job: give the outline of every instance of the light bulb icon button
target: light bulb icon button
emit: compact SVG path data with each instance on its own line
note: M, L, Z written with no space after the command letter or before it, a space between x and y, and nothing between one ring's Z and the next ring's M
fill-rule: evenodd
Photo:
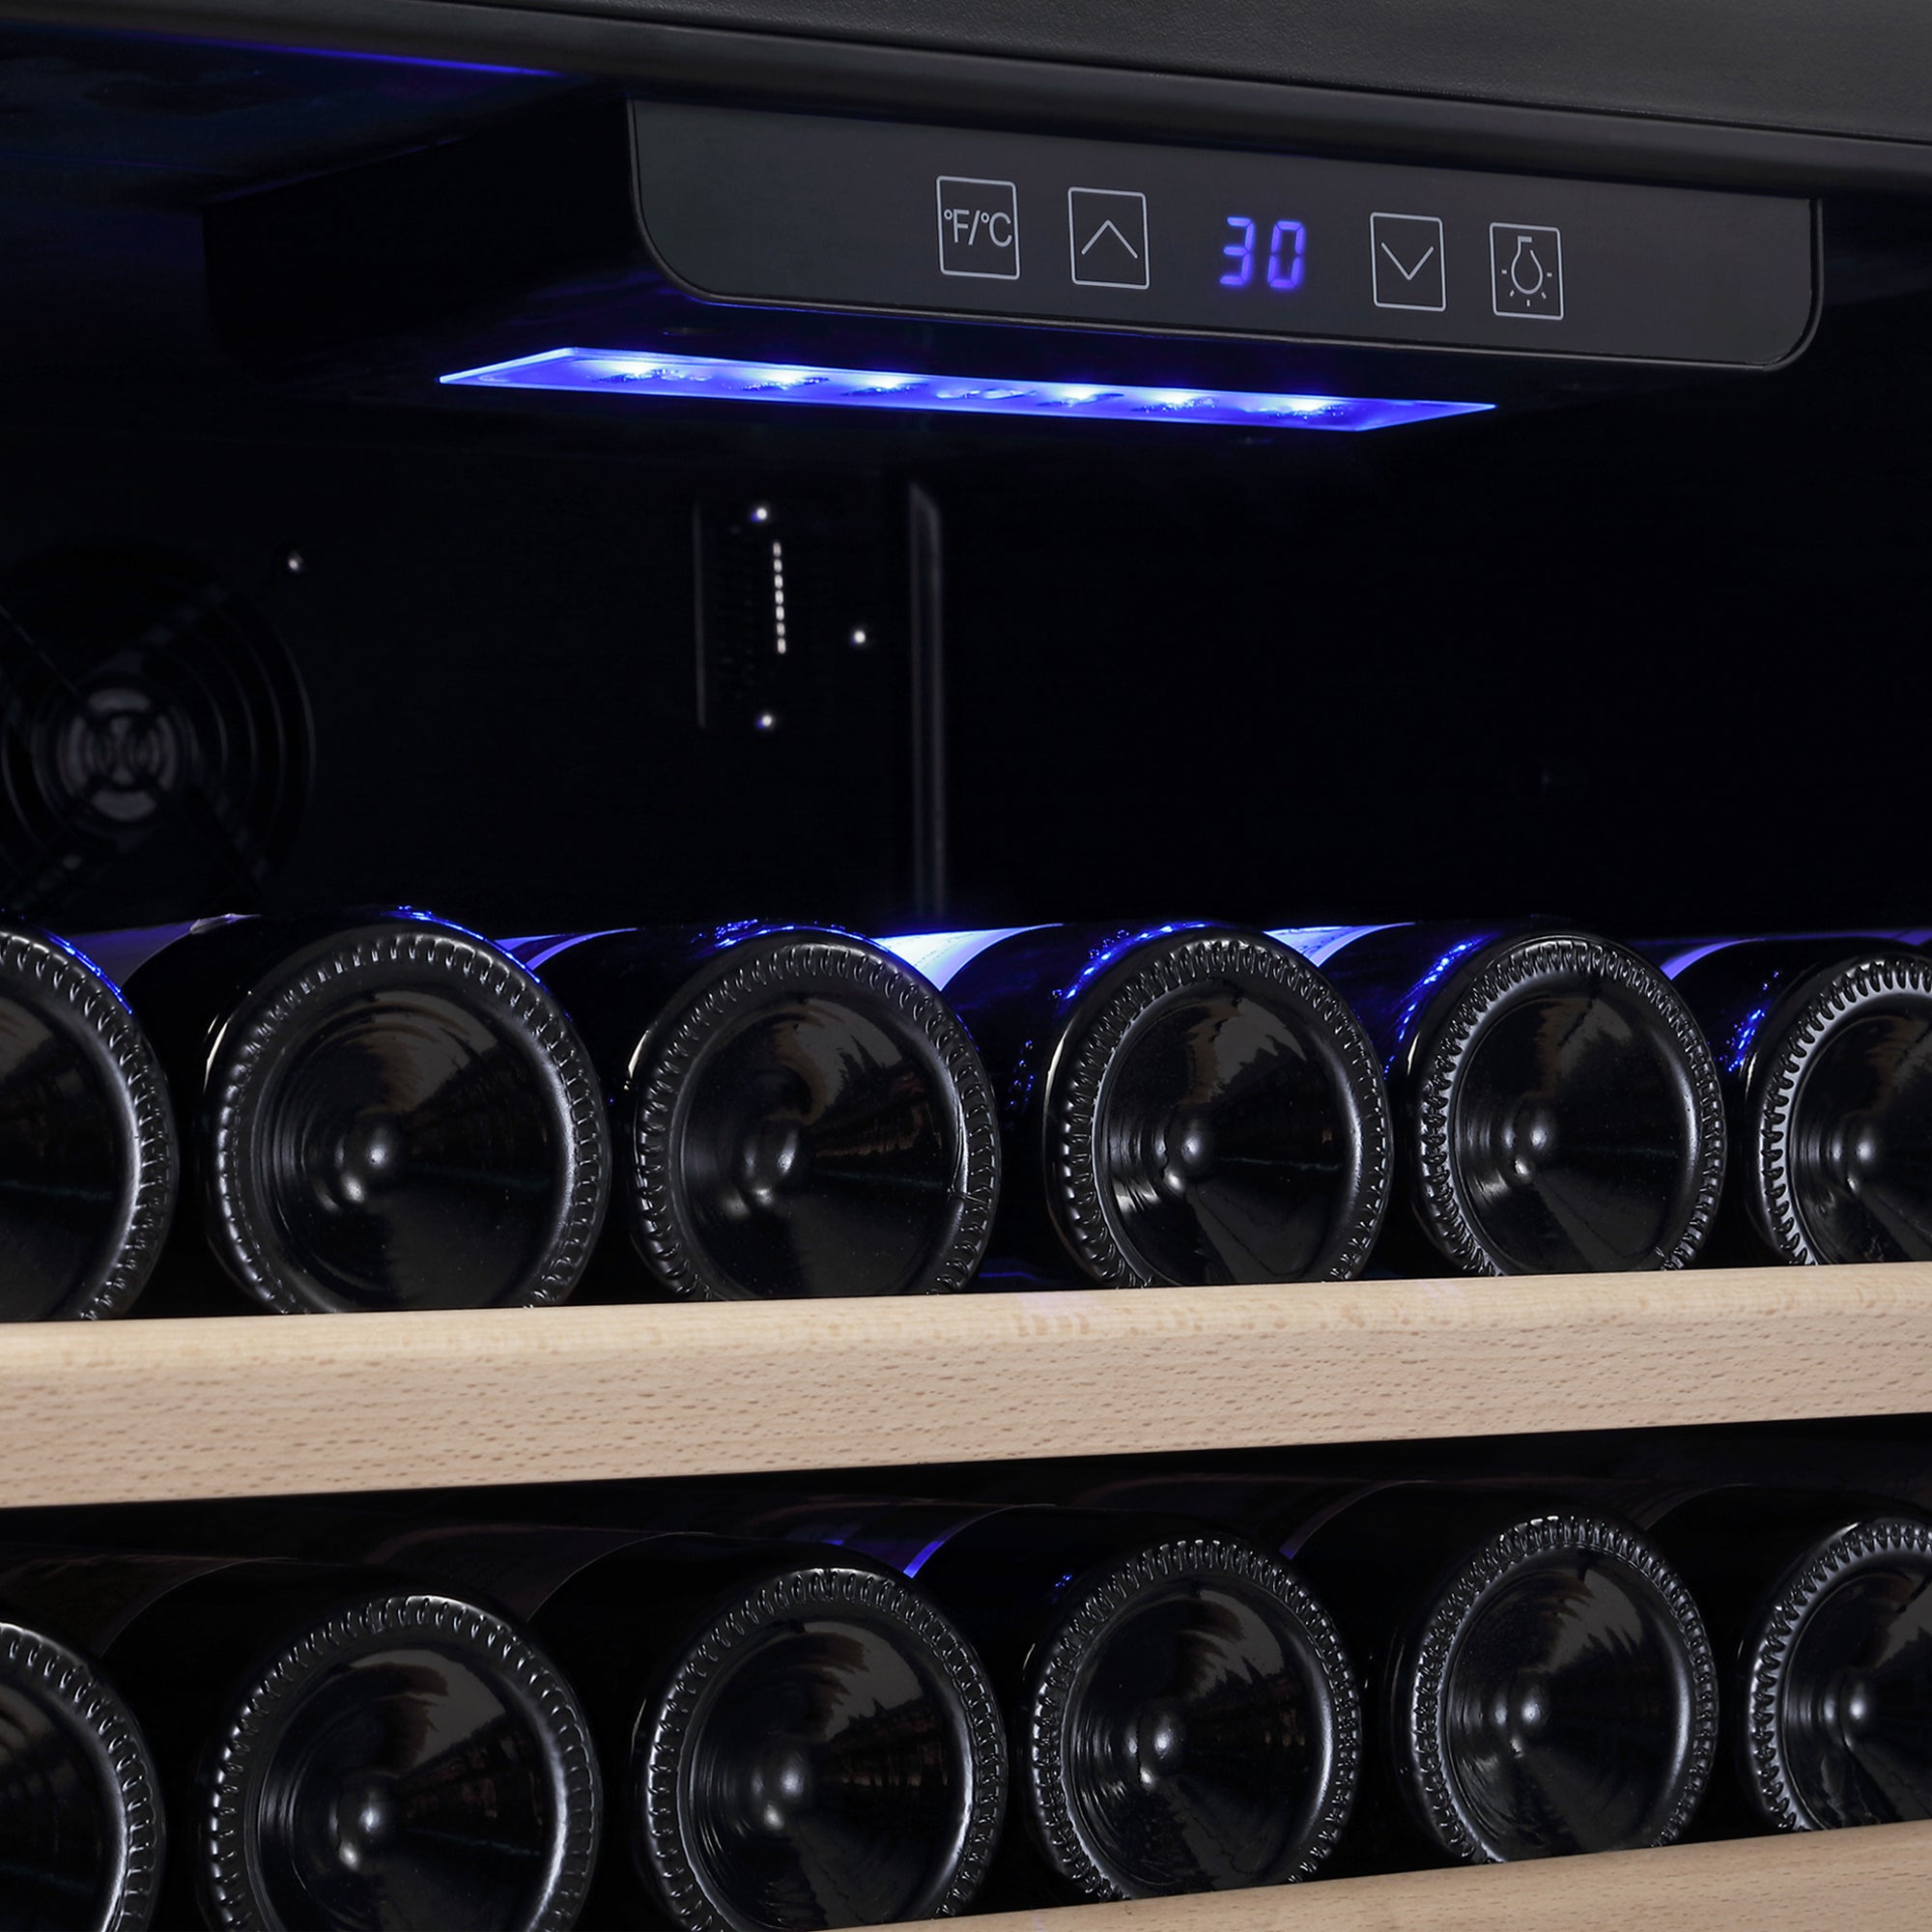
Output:
M1564 301L1560 231L1554 227L1527 224L1494 223L1491 225L1493 310L1497 316L1560 321L1564 314Z

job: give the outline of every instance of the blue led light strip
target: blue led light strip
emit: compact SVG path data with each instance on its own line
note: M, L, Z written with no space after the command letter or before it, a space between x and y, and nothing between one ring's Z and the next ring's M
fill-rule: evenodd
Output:
M441 376L442 384L537 389L695 400L781 403L1020 416L1361 431L1491 410L1493 404L1422 401L943 376L739 360L666 354L564 348Z

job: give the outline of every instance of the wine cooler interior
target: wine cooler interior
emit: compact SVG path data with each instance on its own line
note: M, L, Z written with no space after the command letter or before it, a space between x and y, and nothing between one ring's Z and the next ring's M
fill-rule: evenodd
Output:
M274 1798L195 1757L217 1716L246 1744L355 1630L466 1656L532 1737L573 1824L553 1834L547 1904L474 1923L764 1932L1334 1879L1311 1925L1539 1923L1575 1901L1518 1873L1572 1850L1603 1926L1749 1898L1754 1923L1911 1923L1931 1869L1932 1267L1860 1252L1781 1269L1718 1215L1745 1163L1735 1094L1688 1074L1678 1229L1650 1265L1520 1264L1506 1243L1453 1247L1426 1221L1402 1140L1417 1108L1365 1021L1329 1050L1368 1095L1350 1127L1356 1222L1301 1271L1135 1272L1061 1229L1050 1266L994 1214L996 1162L1010 1205L1043 1034L999 1063L971 1000L905 937L1066 925L1185 950L1195 922L1304 945L1440 921L1460 941L1402 981L1406 1025L1460 958L1496 934L1608 935L1637 971L1704 941L1878 934L1927 1003L1932 176L1912 129L1602 100L1376 96L1347 66L1177 85L1096 58L1070 15L1004 103L980 27L827 25L825 9L317 8L280 35L244 6L0 6L0 913L62 937L127 987L179 1091L220 1043L139 931L224 916L460 931L488 975L634 928L902 949L979 1084L952 1080L973 1194L943 1254L686 1264L653 1217L585 1180L645 1147L668 1023L582 1018L586 1072L555 1076L579 1141L560 1291L308 1299L387 1312L270 1321L203 1254L185 1209L135 1318L8 1327L0 1404L18 1420L17 1480L0 1496L0 1622L54 1605L151 1732L171 1849L71 1853L45 1897L114 1868L152 1924L435 1926L528 1847L505 1815L422 1881L416 1918L379 1875L412 1830L388 1784L319 1744L331 1796L322 1880L237 1850ZM1237 1805L1188 1841L1095 1772L1093 1818L1026 1757L1021 1653L1102 1571L1122 1592L1210 1573L1249 1613L1301 1616L1298 1705L1282 1735L1322 1763L1299 1837L1233 1848ZM887 1653L937 1704L971 1798L941 1828L879 1798L864 1884L810 1835L812 1776L760 1732L740 1761L664 1770L705 1689L649 1672L739 1590L705 1642L831 1621L871 1663L813 1654L836 1701ZM1537 1559L1622 1569L1627 1593L1577 1612L1682 1722L1649 1712L1540 1787L1554 1688L1599 1718L1617 1701L1547 1654L1477 1712L1494 1778L1465 1804L1413 1714L1456 1698L1446 1635ZM1752 1624L1778 1554L1880 1574L1890 1622L1771 1747ZM1158 1787L1199 1710L1187 1690L1090 1745ZM285 1643L239 1719L198 1703L232 1637ZM742 1172L685 1185L742 1221L798 1151L749 1139ZM1804 1739L1882 1736L1853 1792L1805 1783ZM941 1804L952 1773L888 1738L878 1786ZM40 1824L0 1793L0 1926L12 1871L35 1870ZM1830 1157L1927 1128L1923 1093ZM1224 1629L1200 1669L1266 1674ZM183 1199L215 1166L185 1117ZM947 1859L912 1873L906 1846L952 1832Z
M220 715L249 801L279 766L244 857L210 829L191 843L159 811L195 780L146 724L150 705L247 705L243 691L108 696L71 723L10 732L26 843L8 855L13 903L58 925L200 917L209 908L406 897L492 930L781 914L887 929L1177 913L1271 923L1538 910L1642 933L1904 921L1922 915L1913 759L1882 755L1924 703L1922 525L1926 308L1915 295L1833 312L1818 346L1790 374L1380 439L1284 437L1249 447L1219 431L1125 427L1108 433L955 438L943 430L868 450L864 427L813 426L810 455L772 433L667 440L637 418L565 422L250 405L250 423L147 431L125 378L64 425L16 424L8 437L9 611L43 652L87 636L89 604L213 588L247 613L242 668L261 711ZM16 709L58 670L21 646Z
M1910 200L1826 205L1818 335L1791 366L1767 375L1644 374L1635 392L1596 393L1562 366L1530 404L1367 434L672 405L604 395L347 393L273 388L224 353L208 311L199 213L212 199L439 137L583 90L582 82L15 27L2 48L14 113L6 184L7 523L0 597L11 614L7 899L17 913L85 929L268 905L408 899L504 932L638 918L814 917L879 928L1184 915L1265 923L1545 911L1631 934L1918 918L1914 760L1882 753L1925 700L1916 612L1923 593L1925 216ZM162 627L132 688L54 698L62 654L153 612ZM1430 373L1487 400L1505 379L1468 357Z

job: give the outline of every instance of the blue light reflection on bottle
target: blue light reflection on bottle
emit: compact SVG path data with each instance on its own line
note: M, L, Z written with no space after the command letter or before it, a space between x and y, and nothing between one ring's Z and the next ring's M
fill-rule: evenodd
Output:
M1236 263L1236 267L1219 277L1222 286L1236 288L1248 286L1253 276L1256 225L1252 219L1239 215L1229 215L1226 225L1242 231L1242 241L1229 244L1221 250L1224 255Z
M1076 997L1099 976L1121 960L1154 940L1182 932L1212 929L1207 922L1191 921L1133 929L1122 928L1094 943L1086 962L1065 987L1056 989L1057 997L1064 1003Z
M1268 936L1295 951L1311 964L1320 967L1326 958L1353 942L1378 932L1395 930L1400 923L1387 923L1379 924L1360 925L1334 925L1275 929L1270 931Z
M969 963L993 945L1025 932L1043 929L1038 926L1020 926L895 936L877 939L873 942L901 959L941 990Z
M1282 928L1270 933L1320 967L1352 1008L1373 1038L1385 1079L1392 1076L1419 1024L1447 980L1474 954L1492 945L1501 935L1497 929L1401 923L1353 927Z
M1455 944L1440 955L1414 985L1400 1013L1395 1030L1397 1042L1406 1042L1422 1011L1430 1003L1442 980L1467 956L1492 943L1492 934L1477 934Z
M1741 1074L1750 1056L1758 1032L1771 1009L1772 1002L1768 1000L1746 1014L1733 1033L1725 1062L1727 1071L1734 1076Z
M1673 980L1703 959L1715 953L1750 945L1794 945L1802 942L1842 941L1849 950L1872 941L1888 941L1921 949L1932 935L1924 929L1903 930L1855 926L1726 936L1722 938L1682 942L1669 952L1654 946L1646 949L1664 977Z

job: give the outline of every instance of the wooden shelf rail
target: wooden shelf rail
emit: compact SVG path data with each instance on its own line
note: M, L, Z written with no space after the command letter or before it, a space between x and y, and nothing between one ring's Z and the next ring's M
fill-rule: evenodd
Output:
M1548 1932L1919 1932L1932 1898L1932 1822L1311 1884L1236 1892L985 1917L970 1921L978 1932L1489 1932L1507 1926Z
M12 1504L32 1505L899 1464L1932 1411L1932 1264L1648 1274L835 1301L52 1324L11 1328L0 1343L0 1397Z

